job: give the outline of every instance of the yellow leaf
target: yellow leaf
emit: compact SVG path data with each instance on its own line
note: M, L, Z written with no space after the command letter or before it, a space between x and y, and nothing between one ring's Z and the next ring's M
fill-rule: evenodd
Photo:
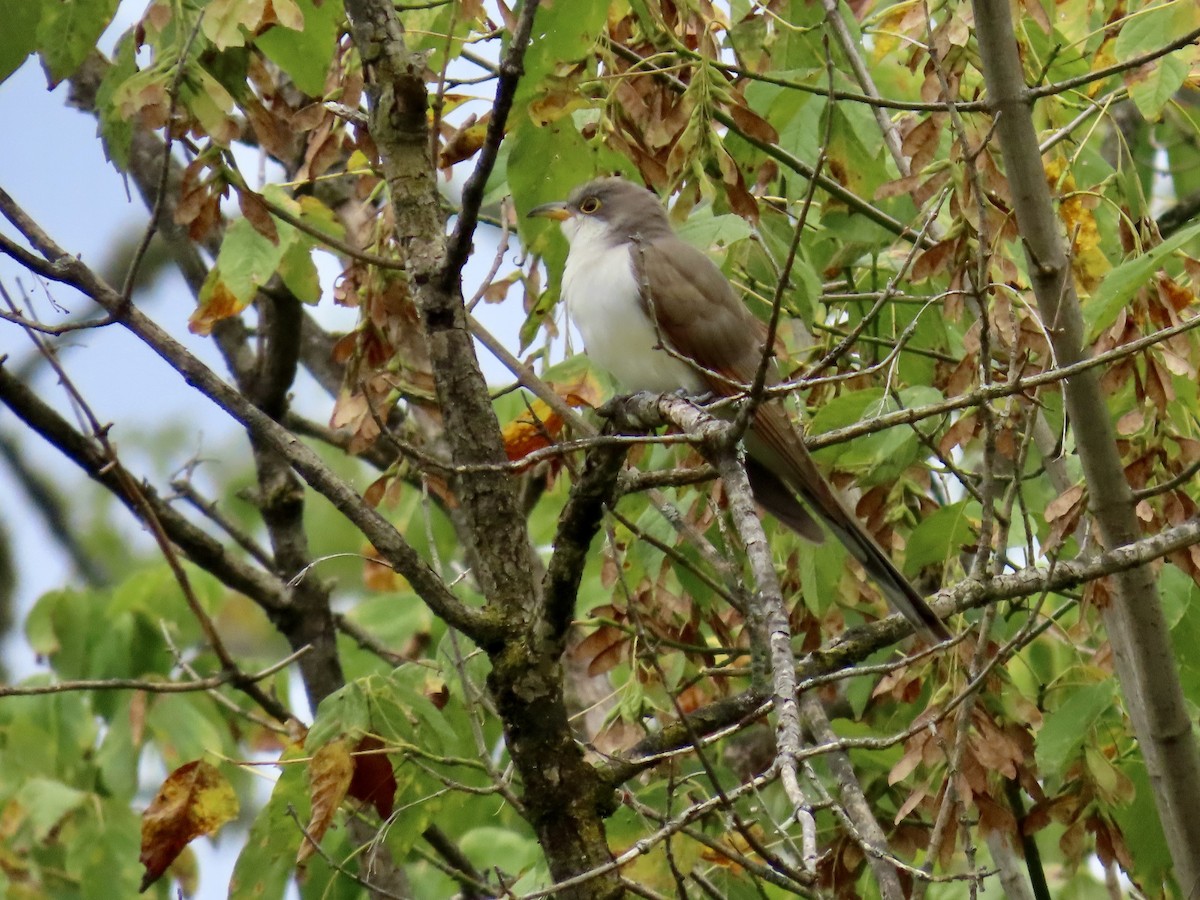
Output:
M502 432L506 453L510 460L519 460L535 451L551 445L561 432L564 424L562 418L542 400L534 400L527 411L507 424ZM591 371L585 371L572 382L551 385L556 393L569 405L574 407L595 406L604 393Z
M140 890L145 890L157 880L193 839L204 835L211 835L237 816L239 808L237 797L228 781L214 766L201 759L183 765L169 775L142 817L140 862L146 867Z
M1073 273L1080 288L1090 294L1112 267L1101 249L1101 236L1094 216L1088 206L1090 198L1078 192L1074 178L1063 160L1053 160L1046 164L1046 177L1052 188L1060 194L1059 214L1064 224L1068 237L1072 242L1071 259Z

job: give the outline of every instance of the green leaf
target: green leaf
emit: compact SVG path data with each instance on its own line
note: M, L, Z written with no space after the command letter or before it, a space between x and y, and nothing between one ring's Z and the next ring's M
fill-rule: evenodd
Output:
M1159 121L1163 110L1187 80L1189 68L1186 62L1177 55L1168 55L1158 61L1150 75L1133 83L1129 89L1129 96L1145 118L1150 121Z
M883 147L876 130L872 143L865 143L861 123L862 115L870 116L870 111L858 106L861 115L853 115L848 111L853 108L850 104L838 104L833 107L832 121L827 147L828 165L835 178L859 197L871 197L882 182L886 170L879 159ZM824 126L818 134L825 135Z
M42 14L36 30L37 48L46 66L52 86L71 76L95 48L98 40L110 22L119 4L119 0L70 0L70 2L50 2L42 5ZM5 30L9 26L5 20Z
M573 3L560 2L541 6L534 21L534 32L523 62L525 72L518 88L516 104L523 109L547 85L558 86L553 76L563 64L582 59L595 43L607 21L608 5L603 3ZM542 175L551 174L543 164L540 168Z
M23 64L26 58L38 48L37 29L45 8L50 5L50 0L0 0L0 21L5 24L0 30L0 84Z
M326 0L318 5L312 0L296 0L304 18L304 28L298 31L281 27L271 28L256 38L255 45L273 62L289 75L301 91L313 97L322 97L325 92L326 75L336 49L338 25L343 16L342 2L338 0Z
M79 894L80 900L97 900L102 897L137 897L143 868L138 861L140 849L140 819L124 801L97 802L97 798L92 797L85 816L82 811L73 818L72 825L78 819L78 825L65 849L66 869L79 884L89 886L89 890ZM173 898L179 896L171 892L169 883L160 883L147 890L141 897Z
M516 831L489 826L482 826L471 830L462 836L460 845L464 853L485 871L497 867L504 871L516 874L536 864L540 857L536 842Z
M344 225L330 209L316 197L305 195L297 199L290 198L284 191L276 186L269 185L262 190L264 197L290 209L291 205L298 204L298 213L305 224L336 240L343 241L346 237Z
M1122 61L1159 49L1167 38L1188 33L1200 24L1200 11L1194 3L1169 0L1151 8L1134 6L1131 11L1135 14L1123 25L1114 45L1114 52L1118 60Z
M164 694L150 700L146 720L148 734L155 743L168 766L173 769L188 761L205 758L208 754L215 753L231 756L236 752L226 726L216 711L211 700L200 695Z
M914 575L928 565L941 564L959 552L964 544L968 544L975 539L974 523L978 520L978 509L973 516L969 510L973 505L964 500L941 508L919 522L912 532L908 540L904 565L905 574Z
M300 829L289 813L290 807L302 823L307 821L310 807L306 767L297 763L304 755L297 746L285 752L281 758L282 770L267 803L255 818L234 869L229 888L229 900L281 900L293 873L295 857L302 838Z
M419 739L415 731L410 702L411 694L420 690L420 685L403 690L387 676L374 675L358 681L369 705L369 722L367 730L388 742L427 745L423 735Z
M878 484L897 478L920 454L920 444L910 426L897 426L832 447L818 451L817 458L844 470L859 472L864 484ZM894 411L900 407L880 389L873 388L843 394L823 405L813 418L810 431L820 433L841 428ZM944 399L936 388L919 386L900 391L900 402L904 408L923 405Z
M1140 884L1161 884L1173 874L1173 865L1154 800L1154 794L1141 754L1135 753L1124 756L1119 763L1120 769L1133 784L1134 798L1131 804L1114 808L1110 813L1119 826L1135 864L1135 870L1132 874Z
M121 112L115 99L118 88L128 79L137 73L132 36L127 34L121 41L114 55L113 64L106 72L97 91L96 106L100 124L100 132L106 156L119 170L124 171L128 168L134 126Z
M80 771L83 753L90 753L96 738L97 728L95 716L83 693L61 693L54 695L6 698L0 711L0 785L22 783L24 779L40 775L61 779ZM47 683L45 676L31 679L29 683Z
M1089 736L1092 726L1104 713L1112 708L1115 696L1115 686L1109 681L1074 688L1065 702L1054 711L1047 713L1037 738L1036 759L1043 775L1061 774L1067 765L1080 751Z
M686 221L676 229L679 236L703 251L707 252L714 248L725 248L734 243L749 237L752 232L748 223L739 216L732 214L713 215L710 208L693 212Z
M865 418L869 409L877 406L883 401L885 394L881 388L870 388L857 391L846 391L823 403L811 418L808 429L810 433L817 434L835 430L855 424Z
M322 295L318 270L312 258L312 251L307 241L296 241L285 253L279 265L279 275L289 290L303 303L312 305L318 303Z
M205 69L193 66L189 68L179 87L179 96L181 101L197 120L204 132L218 145L227 146L239 137L240 129L232 114L236 103L226 88Z
M87 801L89 794L56 780L37 777L26 781L15 795L16 802L28 812L27 820L32 828L34 839L42 842L52 830L56 828L64 817Z
M1088 327L1089 341L1094 340L1102 330L1112 324L1121 308L1144 286L1148 286L1154 275L1161 267L1165 259L1200 233L1200 222L1196 222L1178 232L1147 252L1127 260L1110 271L1083 310Z
M426 670L410 666L396 669L389 678L390 688L398 697L406 698L409 713L416 718L418 732L423 746L432 750L436 745L439 752L454 747L458 741L459 735L449 723L445 715L426 695Z
M130 695L125 695L116 703L102 742L96 753L95 761L100 773L102 788L113 797L127 801L132 799L138 788L137 774L140 748L134 746L131 720L134 714L131 708Z
M317 747L342 735L361 735L370 731L371 723L369 699L362 682L358 681L349 683L320 702L314 723L306 739L307 747Z
M285 254L295 240L296 230L277 221L279 240L276 244L259 233L247 219L239 218L230 225L220 248L216 264L209 273L200 291L198 307L192 316L190 324L193 330L199 333L207 333L215 322L239 313L249 304L257 289L265 284L277 270Z
M102 613L104 595L100 592L86 594L69 590L49 592L40 598L27 620L27 636L36 651L49 658L60 676L66 678L85 678L93 676L92 657L96 645L110 623L106 623Z

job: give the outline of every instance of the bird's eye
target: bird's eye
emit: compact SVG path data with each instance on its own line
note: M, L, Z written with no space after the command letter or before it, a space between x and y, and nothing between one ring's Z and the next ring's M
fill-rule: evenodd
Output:
M596 212L601 207L601 203L599 199L593 196L589 196L581 202L579 208L585 214L591 214Z

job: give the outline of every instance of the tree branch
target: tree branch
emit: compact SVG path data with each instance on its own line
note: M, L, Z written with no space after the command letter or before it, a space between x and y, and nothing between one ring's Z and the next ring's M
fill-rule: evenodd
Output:
M1186 894L1200 884L1200 818L1193 813L1200 807L1200 758L1184 699L1156 584L1148 566L1121 570L1114 580L1114 601L1103 612L1130 714L1145 760L1178 880ZM1029 106L1034 93L1026 88L1009 7L986 0L973 1L987 92L997 119L997 130L1037 303L1058 362L1069 365L1084 358L1084 327L1060 221L1052 203ZM1114 550L1134 543L1140 531L1112 425L1094 369L1075 374L1064 382L1065 400L1090 496L1089 505L1099 527L1104 548ZM1196 40L1199 32L1187 36L1187 43Z
M383 558L409 580L417 594L442 618L485 646L494 642L499 635L490 618L460 602L389 521L364 502L358 492L333 473L314 452L245 399L135 306L124 304L120 295L77 258L64 252L28 218L7 192L0 188L0 212L46 255L48 262L31 257L36 271L80 289L147 345L172 368L258 438L276 448L314 489L324 496L367 537ZM9 250L0 240L0 249Z

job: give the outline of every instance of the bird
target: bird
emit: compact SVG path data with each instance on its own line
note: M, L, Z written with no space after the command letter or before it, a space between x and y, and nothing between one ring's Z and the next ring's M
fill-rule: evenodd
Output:
M723 273L705 254L675 234L663 204L653 192L621 177L600 177L575 188L566 200L540 204L526 214L557 221L569 245L560 288L568 315L582 337L588 358L628 390L730 397L743 395L756 378L767 338L767 327L749 311ZM938 641L950 639L950 631L840 499L815 464L781 400L773 398L756 406L745 437L747 475L756 503L804 539L819 543L825 538L817 518L857 560L891 603L921 634Z

